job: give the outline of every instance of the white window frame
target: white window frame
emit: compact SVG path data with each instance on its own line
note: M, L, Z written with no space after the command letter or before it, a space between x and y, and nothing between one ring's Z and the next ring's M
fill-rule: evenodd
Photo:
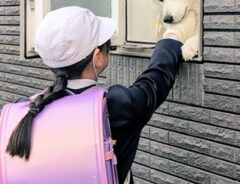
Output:
M37 27L47 13L51 8L51 0L21 0L20 9L20 38L21 42L20 47L20 59L26 59L39 57L37 53L34 50L35 32ZM129 41L127 41L127 15L126 8L127 0L112 0L112 18L115 19L118 24L118 28L117 33L113 36L112 41L112 45L117 46L117 50L110 53L114 54L133 56L146 57L150 57L156 44L147 44ZM203 14L202 16L203 10L203 0L199 0L201 1L200 12L201 12L200 21L200 38L202 38L202 26L203 18L202 20ZM200 39L199 48L199 52L198 56L194 60L198 61L202 61L202 39Z
M22 0L20 6L20 38L21 42L20 47L20 55L21 59L29 59L39 57L37 53L35 52L34 48L35 34L37 27L43 19L46 14L50 11L51 7L51 1L49 0ZM116 20L118 23L118 28L117 32L114 37L113 35L112 41L113 45L117 45L116 46L125 44L124 43L124 38L125 26L124 28L125 23L124 20L121 15L122 14L122 10L124 10L124 4L125 0L111 0L112 2L112 18Z
M36 0L38 1L32 0L22 0L20 6L20 38L21 42L20 47L20 55L21 59L28 59L32 58L39 57L37 53L35 52L34 48L35 34L37 26L38 26L50 8L50 1L48 0Z
M117 46L117 50L112 52L113 54L130 56L147 57L151 57L154 49L155 48L155 44L147 44L131 41L127 41L127 20L126 13L127 15L126 9L126 5L128 0L122 0L120 9L119 10L120 14L122 14L121 18L122 17L124 17L124 20L122 20L121 25L123 29L124 27L123 36L124 34L123 39L121 36L122 42L124 44L120 44L118 48ZM199 19L200 25L199 44L199 50L197 56L194 58L193 58L192 62L198 62L198 63L203 61L203 11L203 0L200 0L199 13L200 11Z

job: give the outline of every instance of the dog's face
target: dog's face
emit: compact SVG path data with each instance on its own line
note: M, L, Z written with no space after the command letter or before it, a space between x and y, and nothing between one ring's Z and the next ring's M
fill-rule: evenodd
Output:
M197 1L195 0L158 0L163 3L163 22L167 24L176 24L180 22L188 12L192 5L192 1Z

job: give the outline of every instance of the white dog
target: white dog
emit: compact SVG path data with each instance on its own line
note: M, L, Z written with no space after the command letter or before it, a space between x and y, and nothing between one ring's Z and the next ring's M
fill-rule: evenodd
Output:
M163 4L163 12L160 13L163 21L163 28L167 30L164 34L178 33L179 40L183 42L184 44L182 48L182 50L183 56L186 61L190 60L194 59L193 58L197 53L199 49L199 42L200 20L200 0L160 0Z

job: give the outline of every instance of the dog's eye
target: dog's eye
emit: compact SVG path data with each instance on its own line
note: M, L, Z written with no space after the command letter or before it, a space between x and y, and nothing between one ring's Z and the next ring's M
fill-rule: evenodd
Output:
M158 1L163 2L165 0L160 0Z

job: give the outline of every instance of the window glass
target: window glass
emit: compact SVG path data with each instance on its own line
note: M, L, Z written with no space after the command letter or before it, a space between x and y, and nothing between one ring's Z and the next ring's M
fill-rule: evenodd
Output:
M127 41L132 42L156 43L157 30L161 30L161 21L162 3L157 0L141 0L141 4L139 0L127 0Z
M51 10L53 10L64 7L69 6L80 6L89 9L93 12L98 16L109 17L111 17L111 0L51 0Z

